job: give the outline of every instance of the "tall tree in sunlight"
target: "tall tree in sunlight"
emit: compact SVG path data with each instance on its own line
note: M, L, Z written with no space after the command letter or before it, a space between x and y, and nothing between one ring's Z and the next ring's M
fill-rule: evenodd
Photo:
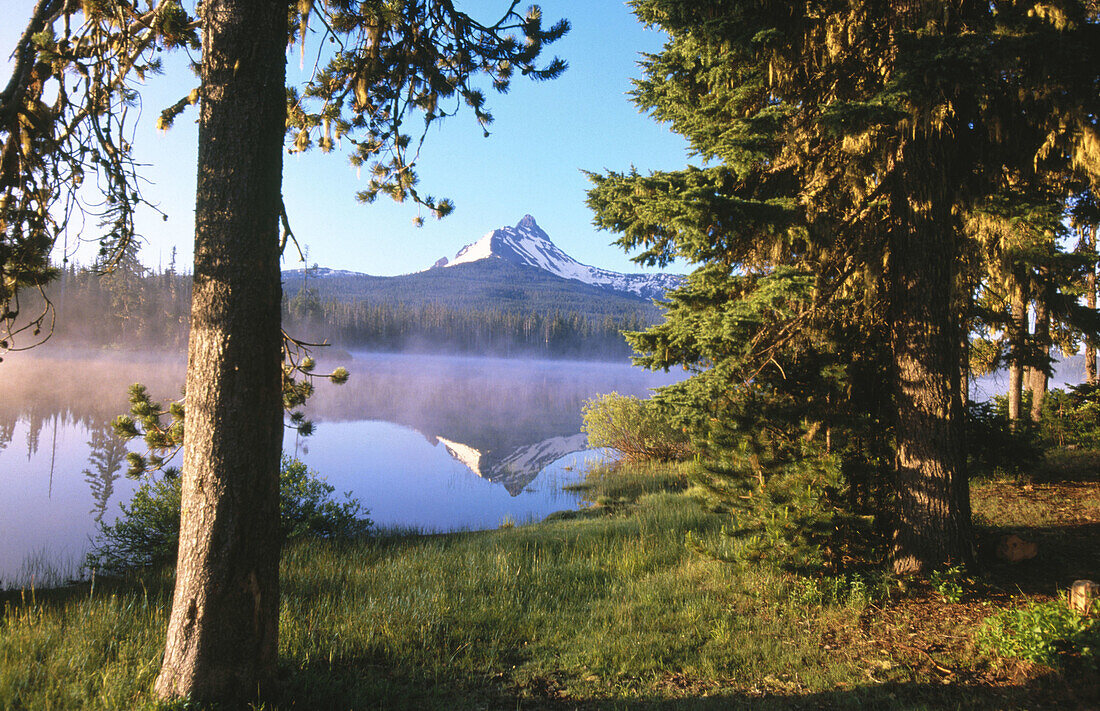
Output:
M152 0L145 9L126 0L71 3L60 0L39 0L16 50L16 69L0 100L4 144L0 183L4 234L0 246L0 304L11 304L21 288L41 286L49 277L48 252L64 230L66 202L82 199L73 186L84 173L97 173L107 197L101 216L108 252L116 253L134 239L132 214L141 203L125 120L136 97L133 80L160 69L155 51L184 44L201 50L201 85L161 114L157 126L165 128L190 105L200 104L195 258L186 397L181 530L175 591L164 658L155 688L159 697L233 702L249 698L273 680L278 647L278 476L286 382L280 360L286 349L280 327L280 252L292 235L281 199L282 151L289 131L290 150L305 151L315 143L328 152L341 137L350 144L353 164L368 164L372 177L363 201L381 194L414 201L441 217L451 204L417 192L414 163L428 125L467 106L484 126L491 122L477 78L504 92L515 71L535 79L552 79L565 68L560 59L536 67L542 47L568 31L565 21L544 29L538 8L518 14L518 2L504 3L497 20L484 23L456 9L451 0L387 0L274 3L263 0L206 0L196 17L177 0ZM314 25L328 61L303 88L284 86L287 45L305 45ZM180 433L165 431L161 440L167 445ZM155 429L157 412L145 412ZM1 319L15 323L6 307Z
M1095 309L1097 305L1097 230L1100 225L1100 204L1097 200L1096 191L1085 185L1080 187L1072 201L1071 216L1071 225L1078 235L1077 251L1087 259L1084 278L1081 284L1087 308ZM1095 338L1086 336L1083 340L1085 365L1086 382L1094 385L1097 381L1097 342Z
M721 403L787 393L794 404L806 399L791 388L833 374L834 388L816 387L817 404L787 421L787 428L804 429L803 441L830 431L840 395L873 389L863 378L882 379L887 420L869 430L892 452L881 520L890 533L892 567L901 574L973 559L961 386L963 325L971 297L961 268L966 254L965 215L1005 188L1053 183L1073 169L1095 181L1100 177L1100 137L1096 124L1100 44L1090 3L864 0L783 2L634 0L641 21L663 28L671 37L661 53L647 57L634 95L638 105L688 138L704 167L646 176L612 173L596 176L590 198L599 226L621 233L618 243L651 264L681 257L698 266L683 288L670 295L665 323L633 339L650 368L684 364L698 371L699 392L679 389L683 407L696 410L711 429L722 426ZM817 373L789 379L783 352L810 347L823 358ZM856 327L840 338L844 321Z

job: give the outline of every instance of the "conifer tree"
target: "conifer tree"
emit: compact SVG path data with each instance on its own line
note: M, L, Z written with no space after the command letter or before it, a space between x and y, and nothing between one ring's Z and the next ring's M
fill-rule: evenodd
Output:
M131 239L113 258L113 263L105 263L101 260L93 269L101 274L102 286L110 296L110 307L107 327L124 338L139 336L147 322L146 301L151 296L146 294L146 284L144 278L148 271L141 263L138 257L139 242Z
M199 104L199 147L195 250L182 493L183 509L176 585L164 659L155 687L160 697L236 703L249 698L273 680L278 647L278 482L283 400L280 252L292 235L281 202L282 155L288 132L292 150L331 149L341 137L353 147L352 162L373 161L367 202L379 194L415 201L442 217L451 204L417 192L414 162L427 125L466 106L484 126L492 120L476 81L486 75L495 90L505 91L515 71L535 79L555 78L565 67L559 59L537 67L542 48L569 29L564 21L545 29L537 7L518 14L518 2L506 3L495 21L483 22L457 9L450 0L330 0L326 1L206 0L193 14L177 0L71 2L38 0L16 50L13 77L0 96L0 198L0 326L16 323L11 305L22 288L41 286L51 275L47 255L62 231L56 212L84 173L98 173L107 197L102 215L109 250L134 240L133 212L141 203L125 127L136 78L160 69L155 52L183 44L201 50L201 85L161 114L157 126L167 128L188 106ZM305 44L314 26L324 47L332 40L331 60L301 89L284 87L287 44ZM41 103L53 90L58 98L54 108Z
M1045 392L1045 377L1050 368L1051 309L1055 309L1060 317L1076 324L1080 329L1089 328L1080 309L1074 309L1077 275L1083 263L1079 256L1062 252L1060 245L1064 232L1062 221L1065 204L1054 199L1033 199L1020 193L988 200L970 212L965 227L976 253L973 261L978 271L971 286L975 301L972 315L979 323L981 345L973 351L977 357L970 362L978 373L988 373L1004 365L1009 370L1008 417L1012 428L1018 427L1023 417L1023 394L1025 386L1034 392ZM1041 405L1042 395L1032 399L1033 410ZM1035 317L1035 332L1030 329L1032 313Z
M1097 303L1097 230L1100 223L1100 206L1096 199L1096 192L1086 184L1079 187L1071 203L1071 223L1078 235L1077 251L1085 257L1085 274L1081 285L1084 295L1086 308L1095 310ZM1085 363L1086 381L1090 384L1097 383L1097 339L1087 335L1083 340Z
M639 106L687 137L704 167L644 176L634 173L597 175L589 198L599 226L621 233L618 244L639 251L637 261L659 264L678 256L697 265L685 286L670 296L665 323L633 339L648 367L685 364L699 374L676 393L681 410L697 413L697 421L722 423L721 403L785 395L807 415L771 423L776 431L836 418L839 397L862 390L886 405L867 414L888 413L887 428L863 430L891 452L882 522L890 530L892 567L901 574L973 559L961 393L963 326L970 299L962 269L966 250L965 215L1011 186L1033 186L1075 170L1095 181L1100 172L1096 85L1100 61L1096 19L1087 2L888 2L881 0L789 2L634 0L638 17L669 32L670 40L659 54L646 57L634 97ZM800 378L784 372L813 346L813 353L829 355ZM800 389L805 382L836 372L834 391L815 386L816 402ZM748 442L756 433L740 432L736 441ZM805 435L822 431L805 425Z

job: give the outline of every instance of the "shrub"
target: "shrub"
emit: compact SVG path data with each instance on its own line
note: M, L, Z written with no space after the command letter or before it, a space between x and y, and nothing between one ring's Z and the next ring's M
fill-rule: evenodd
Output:
M280 475L281 526L284 537L289 539L306 536L334 539L346 539L364 535L371 529L372 522L365 516L369 513L358 499L351 497L350 492L344 492L342 503L331 499L335 488L325 481L317 472L308 469L303 462L284 455Z
M177 551L181 506L181 480L176 470L168 469L159 478L152 478L139 486L129 505L121 505L122 515L112 524L100 523L98 534L86 561L86 567L114 571L173 560ZM280 470L281 533L287 539L309 536L324 538L349 538L365 534L372 526L361 503L345 492L343 502L333 500L334 487L300 461L284 455Z
M693 453L686 434L672 422L667 411L657 402L652 399L642 399L632 396L625 396L612 392L588 400L582 408L584 423L583 428L588 437L589 445L594 448L605 448L614 452L620 459L632 461L649 460L667 461L687 459Z
M707 498L730 516L728 524L723 526L717 540L708 542L689 537L688 543L702 553L743 566L754 566L763 562L772 562L787 570L801 572L818 571L830 564L860 521L840 507L838 493L844 482L837 456L818 451L812 443L798 440L805 450L798 456L762 458L748 446L724 452L721 458L710 460L693 472L693 478Z
M992 475L1000 472L1015 474L1032 470L1039 460L1041 450L1037 442L1035 429L1029 419L1020 422L1016 431L1011 428L1008 418L1007 398L998 395L991 401L967 403L967 442L969 470L975 475Z
M948 568L933 571L929 577L929 582L933 589L940 595L944 602L951 604L956 604L962 599L967 587L971 582L962 566L953 566Z
M1032 603L1015 610L1006 610L986 619L977 634L977 641L981 647L1002 657L1017 658L1054 667L1062 666L1068 657L1078 656L1086 666L1096 668L1100 643L1100 626L1096 619L1080 615L1069 608L1060 600L1038 603Z
M104 570L117 570L171 560L175 556L178 543L181 506L181 483L176 469L168 469L159 478L151 478L136 489L129 506L121 504L121 514L113 524L99 523L99 531L85 563L86 567Z
M1044 401L1041 425L1041 433L1044 439L1051 444L1059 446L1074 446L1086 449L1100 449L1100 385L1087 383L1071 387L1065 391L1058 389L1050 391Z

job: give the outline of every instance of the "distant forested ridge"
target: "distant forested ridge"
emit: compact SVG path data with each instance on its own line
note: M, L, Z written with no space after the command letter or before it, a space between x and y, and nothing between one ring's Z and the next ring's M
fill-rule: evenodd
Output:
M101 273L97 270L70 265L61 269L49 292L54 313L51 343L76 346L152 348L166 350L186 350L191 302L191 275L176 272L172 266L160 272L128 265L108 273ZM41 305L28 303L23 307L30 312L37 312Z
M501 259L487 259L440 269L433 269L400 276L386 277L312 269L283 272L283 294L292 297L303 289L312 291L322 300L385 302L393 304L400 303L417 306L430 303L461 310L479 311L496 309L524 313L575 312L589 316L607 316L620 317L648 313L655 321L659 313L650 300L628 293L560 277L543 269L511 263Z
M621 332L641 330L658 321L659 310L649 301L558 278L538 270L500 263L489 265L469 265L397 277L356 275L316 278L307 269L284 273L283 324L294 338L352 349L621 360L632 353ZM105 274L77 266L66 266L60 272L51 294L56 315L51 340L55 345L103 348L149 348L161 350L186 350L192 278L173 269L152 270L134 266ZM28 313L41 307L28 298Z

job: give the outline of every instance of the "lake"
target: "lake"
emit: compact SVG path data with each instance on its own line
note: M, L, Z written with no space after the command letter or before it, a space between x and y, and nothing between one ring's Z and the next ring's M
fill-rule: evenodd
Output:
M492 528L508 521L522 523L580 505L579 496L562 488L582 477L587 462L597 458L581 432L580 409L585 400L605 391L637 395L677 379L676 374L646 373L627 364L359 353L335 363L348 367L352 377L343 387L321 382L305 411L317 425L314 436L299 439L291 429L285 433L284 450L299 457L337 489L361 499L378 525L435 531ZM185 367L183 359L131 354L95 355L35 351L8 355L0 365L0 587L53 584L76 575L99 521L110 522L118 516L120 503L128 503L138 483L125 477L126 446L113 437L109 422L127 411L127 387L134 382L145 383L154 399L163 402L180 397Z

